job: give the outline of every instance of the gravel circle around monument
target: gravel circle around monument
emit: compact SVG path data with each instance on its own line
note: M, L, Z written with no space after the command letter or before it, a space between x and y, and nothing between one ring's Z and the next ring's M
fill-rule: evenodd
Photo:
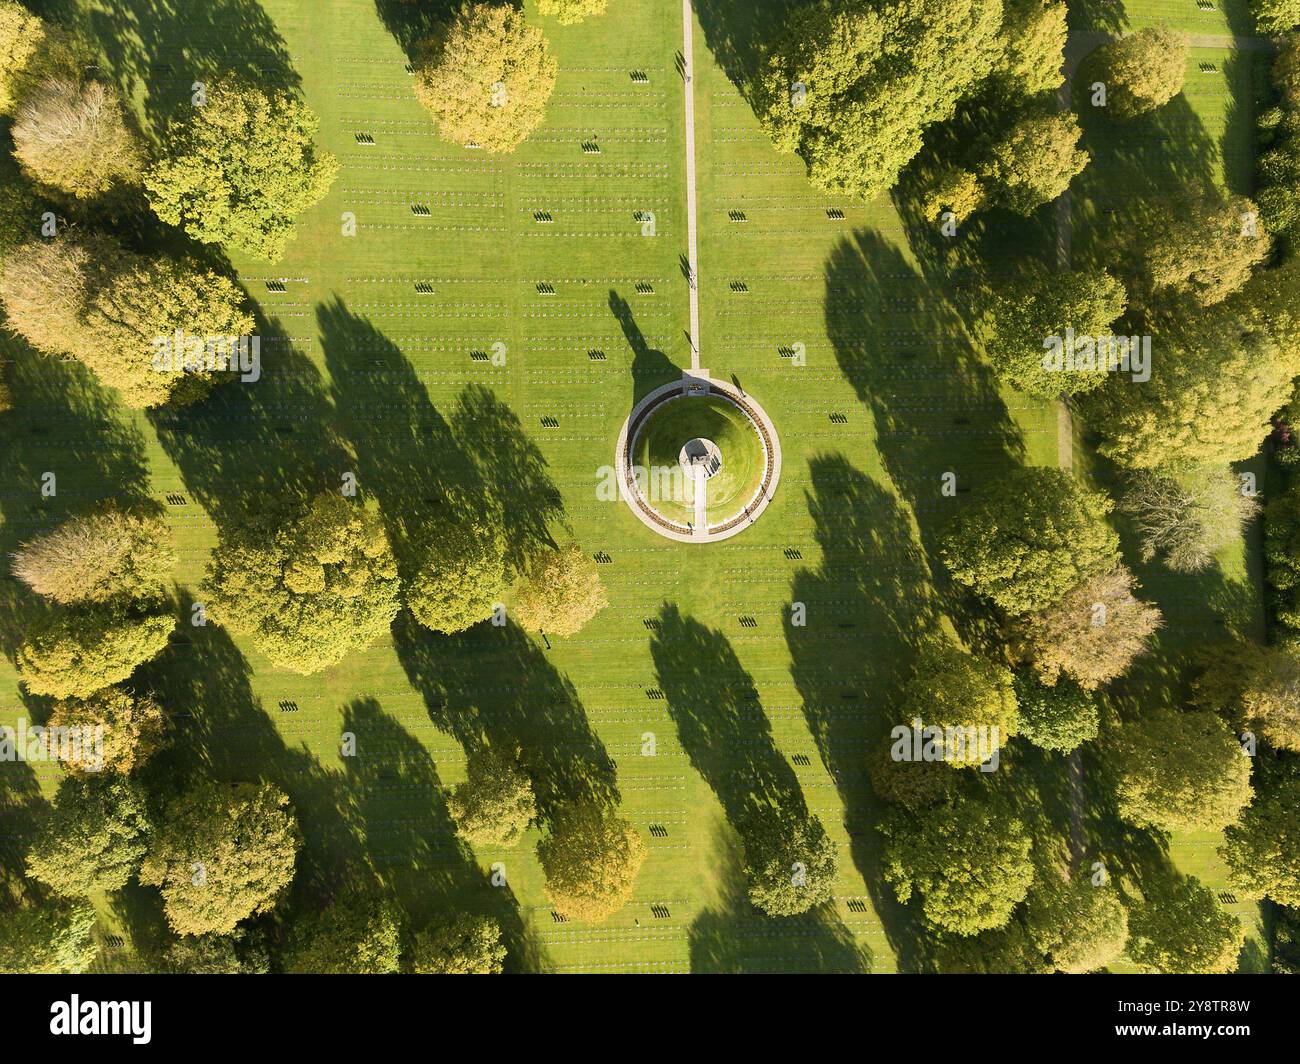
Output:
M769 503L779 480L780 450L775 430L765 412L753 399L729 385L689 373L683 379L656 389L639 402L620 433L616 465L621 496L645 524L661 535L683 542L710 542L732 537L751 525Z

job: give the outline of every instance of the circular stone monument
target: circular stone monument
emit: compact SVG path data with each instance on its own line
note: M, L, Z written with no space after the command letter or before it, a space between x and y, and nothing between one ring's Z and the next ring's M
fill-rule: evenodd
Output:
M754 400L730 385L704 377L687 374L683 379L656 389L638 403L619 437L616 466L621 495L644 524L665 537L686 542L710 542L733 537L753 523L770 501L780 476L780 450L775 431L765 412Z

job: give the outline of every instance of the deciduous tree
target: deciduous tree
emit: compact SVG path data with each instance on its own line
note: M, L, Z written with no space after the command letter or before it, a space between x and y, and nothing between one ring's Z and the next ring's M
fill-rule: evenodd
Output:
M12 132L16 157L35 181L85 200L104 193L116 185L136 183L140 178L143 158L133 131L128 127L121 103L114 90L97 81L78 82L64 77L45 80L27 93L16 111Z
M538 0L538 10L541 15L556 17L560 24L565 25L576 24L591 16L605 14L609 0Z
M572 918L587 921L600 921L623 907L630 898L637 875L646 855L645 844L636 829L612 808L590 801L582 801L563 810L536 848L545 876L545 892L558 912Z
M472 845L514 846L538 814L532 782L519 766L517 754L505 756L489 748L472 752L468 760L468 779L456 787L448 803L450 814L456 822L459 834Z
M68 779L61 782L50 817L45 821L26 859L29 874L59 894L71 897L87 896L96 891L116 891L125 886L136 873L145 856L151 827L143 792L130 781L117 777L83 780Z
M243 919L270 910L293 878L296 856L303 840L287 796L272 784L202 782L172 802L166 808L140 872L140 882L161 888L167 921L179 935L230 934Z
M1013 285L994 300L985 346L993 370L1014 389L1048 400L1096 389L1106 378L1109 368L1102 357L1094 368L1076 364L1073 369L1064 357L1068 337L1095 339L1110 335L1111 325L1125 312L1126 294L1122 285L1104 270L1094 273L1044 274ZM1054 367L1051 357L1057 343L1062 356L1059 368Z
M351 502L333 491L318 495L302 513L226 530L208 571L209 616L251 637L255 645L276 664L303 674L316 673L342 660L350 651L363 649L386 633L399 607L397 569L380 517L360 504Z
M755 811L739 828L744 843L744 868L750 901L755 907L771 916L796 916L831 900L837 867L836 848L819 819L805 810L774 807Z
M16 663L23 683L31 693L59 698L85 698L110 685L126 680L139 665L156 657L166 646L177 619L170 612L142 613L115 606L74 606L53 616L25 640L16 653Z
M476 146L490 152L512 152L543 121L546 105L554 89L557 67L541 29L528 25L521 11L511 6L466 2L434 41L429 42L416 72L415 89L417 98L432 114L443 137L461 146Z
M1142 543L1142 560L1146 563L1159 556L1170 569L1179 572L1197 572L1212 566L1216 554L1240 539L1243 526L1257 515L1261 508L1256 497L1243 493L1241 480L1230 467L1195 468L1172 476L1155 470L1138 470L1130 478L1119 508L1132 516Z
M1162 706L1146 709L1141 716L1108 730L1104 752L1116 778L1115 791L1119 814L1131 823L1168 832L1188 830L1218 831L1234 821L1251 798L1251 763L1228 725L1214 713L1202 710L1183 711Z
M1094 885L1089 877L1077 875L1073 880L1048 882L1036 886L1029 895L1025 920L1027 930L1036 947L1044 954L1055 971L1076 974L1098 971L1118 960L1123 953L1128 937L1128 914L1117 890L1109 884Z
M1019 714L1010 671L997 663L975 656L948 639L936 639L926 644L918 655L913 674L902 692L898 713L904 723L942 729L962 729L963 741L944 748L944 760L953 767L978 767L1019 731ZM983 730L987 740L982 743L975 739L976 730Z
M338 172L337 159L315 146L319 119L302 100L290 93L231 83L212 86L203 105L195 105L168 127L159 157L148 170L145 181L149 202L158 217L203 243L218 244L273 262L279 261L294 230L296 218L323 198Z
M1265 230L1257 205L1243 196L1227 198L1205 197L1170 203L1143 234L1145 281L1155 293L1185 295L1203 307L1215 305L1244 286L1254 270L1270 256L1271 240Z
M1022 671L1015 676L1015 687L1019 711L1020 733L1026 740L1043 749L1068 754L1084 743L1096 738L1100 729L1099 712L1096 698L1077 683L1064 677L1058 678L1054 686L1045 686L1032 671Z
M358 891L351 891L338 898L322 911L312 914L300 914L291 926L282 964L283 970L291 974L397 974L401 968L401 953L404 918L397 906L386 900L368 897Z
M1158 356L1152 355L1150 380L1140 386L1125 378L1112 378L1089 401L1088 418L1103 437L1098 450L1116 463L1133 469L1163 466L1177 468L1234 463L1253 456L1271 429L1271 416L1289 401L1300 364L1300 353L1289 342L1281 344L1261 312L1243 299L1230 300L1211 310L1185 318L1162 319Z
M1056 684L1064 673L1087 690L1095 690L1127 672L1132 662L1148 648L1152 636L1162 623L1159 609L1133 595L1137 580L1126 567L1119 565L1086 579L1059 602L1018 620L1012 632L1020 656L1032 664L1045 684Z
M47 533L22 545L13 555L11 573L37 593L60 603L102 603L117 599L158 599L175 563L176 556L169 527L159 515L122 509L115 505L107 505L91 513L72 518Z
M411 969L417 974L463 974L478 975L501 974L507 954L499 924L490 917L462 914L436 925L416 935L411 956Z
M1089 66L1094 77L1106 85L1106 107L1116 118L1130 119L1163 106L1182 90L1185 77L1189 46L1188 35L1161 27L1147 27L1104 45L1091 56Z
M601 610L609 604L593 560L575 542L557 549L544 549L530 559L526 570L514 584L512 614L524 629L543 631L550 635L565 636L576 634Z
M421 568L404 592L406 605L421 624L434 631L455 634L491 617L504 595L507 583L503 550L495 530L483 524L467 524L439 530L437 537L425 549Z
M1243 812L1239 823L1227 826L1222 854L1229 868L1233 885L1244 894L1255 899L1266 897L1280 905L1295 908L1300 907L1300 826L1297 822L1296 810L1300 807L1300 780L1288 779L1278 786L1256 796Z
M1105 520L1112 504L1100 493L1090 490L1070 475L1057 469L1029 467L998 474L974 490L970 501L943 531L940 553L954 580L1011 614L1028 613L1055 604L1088 577L1113 565L1118 555L1118 537Z
M929 927L957 935L971 935L1005 926L1016 906L1026 898L1033 876L1031 839L1020 820L1009 811L984 801L962 799L950 805L934 806L916 815L894 809L880 826L885 838L884 875L893 885L899 901L906 904L914 895L919 898L922 918Z
M1214 893L1194 877L1144 884L1144 898L1130 910L1130 933L1129 956L1142 970L1167 974L1215 974L1235 971L1246 932L1237 919L1221 908Z
M1085 169L1090 159L1089 153L1078 148L1081 130L1073 114L1054 113L1025 117L996 139L983 166L982 176L995 201L1020 214L1030 215L1041 206L1053 201L1066 191L1072 179Z
M813 183L822 190L870 200L892 188L899 173L920 151L925 128L952 116L959 101L988 76L1000 59L1002 10L998 0L924 0L884 8L862 0L824 1L794 7L772 49L753 89L756 113L778 149L803 156Z
M164 713L154 698L146 694L137 694L118 686L107 687L84 699L70 699L55 703L49 722L51 728L76 728L83 734L94 734L96 729L102 729L102 751L72 747L58 752L69 774L81 777L109 774L129 775L164 745Z

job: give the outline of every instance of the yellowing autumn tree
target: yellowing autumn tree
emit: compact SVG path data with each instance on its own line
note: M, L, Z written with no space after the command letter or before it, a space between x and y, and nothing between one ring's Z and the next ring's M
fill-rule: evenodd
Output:
M33 180L83 199L104 193L115 185L138 181L143 160L134 134L127 126L124 110L115 91L96 81L80 83L68 78L50 78L28 92L17 110L12 131L15 155Z
M141 883L160 887L167 921L178 935L230 934L242 920L271 909L293 878L296 856L303 840L287 796L272 784L204 782L167 805L139 874Z
M511 611L519 624L526 629L561 636L575 635L602 609L609 604L593 560L574 542L565 547L544 550L531 559L525 572L516 583Z
M416 73L415 95L436 119L441 136L459 145L478 147L490 152L511 152L543 121L546 104L554 90L557 66L541 30L528 25L521 11L511 6L466 2L438 37L428 43Z

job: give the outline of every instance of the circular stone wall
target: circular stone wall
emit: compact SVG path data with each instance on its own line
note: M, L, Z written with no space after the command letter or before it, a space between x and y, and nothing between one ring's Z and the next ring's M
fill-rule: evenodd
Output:
M690 542L710 542L735 536L754 522L768 504L776 488L780 471L780 450L775 431L765 412L750 397L719 381L689 375L648 394L637 406L620 433L616 464L621 496L645 524L667 538Z

